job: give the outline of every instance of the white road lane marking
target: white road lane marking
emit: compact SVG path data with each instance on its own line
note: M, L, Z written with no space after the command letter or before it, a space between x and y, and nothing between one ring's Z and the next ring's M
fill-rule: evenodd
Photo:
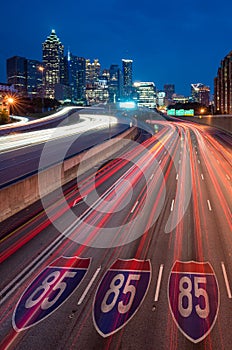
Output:
M152 180L154 176L154 174L152 174L150 178L150 180Z
M159 160L159 164L161 164L161 160Z
M91 287L93 283L101 269L101 267L99 267L95 272L92 278L86 288L84 292L79 300L77 305L80 305L83 301Z
M207 204L208 204L209 211L213 211L212 210L211 204L209 200L207 200Z
M202 173L201 176L202 180L204 180L204 175Z
M230 180L230 178L228 174L226 174L227 179Z
M157 302L159 298L159 294L160 290L161 282L163 272L164 266L165 265L161 264L159 270L159 272L157 282L155 295L154 300L154 302Z
M1 290L0 295L0 305L2 305L5 301L8 298L19 288L28 277L32 275L33 272L40 267L42 263L46 261L51 255L63 242L65 240L79 227L79 223L86 218L89 214L89 208L78 217L53 241L49 245L45 250L30 263L12 280ZM92 204L92 208L95 209L101 200L105 198L108 193L119 184L121 180L119 178L114 184L110 186L103 196L101 196ZM126 171L127 172L123 175L126 176L129 174L131 168Z
M139 202L140 201L136 201L136 202L133 207L131 211L131 213L133 213Z
M76 199L73 204L73 208L74 207L81 202L82 202L86 199L87 195L81 198Z
M224 278L227 291L228 297L229 298L231 299L232 297L231 291L228 278L227 273L226 271L224 262L221 262L221 264L223 275Z
M171 206L171 210L172 212L174 208L174 204L175 200L173 198Z
M176 178L177 181L179 177L177 173Z

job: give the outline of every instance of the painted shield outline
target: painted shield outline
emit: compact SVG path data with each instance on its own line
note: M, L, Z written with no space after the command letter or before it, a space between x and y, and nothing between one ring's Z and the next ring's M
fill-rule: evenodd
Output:
M67 300L76 290L80 285L84 279L89 269L91 264L92 258L82 258L75 256L70 257L64 256L60 256L54 260L36 275L36 276L22 293L15 307L12 317L12 325L16 332L20 332L24 330L28 329L36 325L44 320L63 305ZM24 296L30 289L37 279L40 278L45 271L50 268L58 268L58 267L64 270L70 270L68 269L77 270L86 270L86 271L83 276L79 282L62 302L59 304L50 312L48 314L37 321L29 325L24 327L18 328L15 321L16 314L18 307ZM80 261L84 262L89 265L88 266L87 268L76 267L68 266L69 265L63 266L56 266L56 262L62 261L71 260L71 259L80 262Z
M150 284L152 276L152 269L150 259L145 260L131 259L121 259L119 258L114 261L110 267L106 271L101 279L101 280L95 293L95 294L92 307L92 315L93 321L95 328L100 335L105 338L114 334L120 330L120 329L124 328L135 315L142 305L145 298L149 289ZM149 277L145 292L144 292L139 304L134 311L130 316L122 325L107 333L102 332L102 331L98 326L97 322L95 318L95 312L96 298L99 291L102 286L102 283L110 271L117 271L117 274L125 272L127 273L130 272L133 274L133 270L132 269L130 270L123 268L116 270L112 269L115 264L119 263L127 263L125 262L137 263L141 264L141 265L146 263L148 267L148 269L143 272L149 273ZM142 269L134 270L136 273L141 272L142 274L143 270ZM122 285L121 289L124 286Z
M173 319L177 327L180 331L187 339L196 344L197 343L201 342L203 340L209 335L213 328L216 322L219 310L220 304L220 292L216 274L212 266L209 261L202 262L192 261L194 260L188 261L184 261L176 260L172 266L172 268L169 274L168 284L167 287L167 292L169 307ZM169 296L171 276L176 265L178 265L179 264L184 264L182 265L192 264L196 266L208 266L211 271L210 275L213 275L216 283L218 299L217 297L217 309L214 316L214 319L211 325L207 331L200 337L196 339L193 338L184 331L181 327L176 319L172 309ZM188 272L183 271L178 273L187 274L201 274L201 273L194 271L196 272Z

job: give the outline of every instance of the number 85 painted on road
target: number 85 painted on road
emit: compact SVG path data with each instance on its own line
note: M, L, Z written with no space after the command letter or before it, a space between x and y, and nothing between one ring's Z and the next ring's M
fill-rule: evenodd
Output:
M48 266L38 275L24 292L16 306L15 310L13 314L12 322L14 329L18 332L22 330L27 329L43 320L63 304L74 291L83 279L90 265L90 258L85 259L76 257L60 257Z
M178 307L180 314L184 317L188 317L191 315L193 308L193 298L191 292L192 294L192 282L190 278L185 276L180 279L179 286L180 294L179 292L178 303ZM195 307L196 312L200 318L206 319L208 316L210 311L209 306L209 302L208 295L205 289L201 288L199 288L199 284L203 284L202 283L206 285L207 281L205 277L194 277L194 293L197 298L203 297L204 301L205 307L201 307L198 303ZM184 298L188 299L187 300L187 307L184 307ZM187 285L187 288L185 288L185 285Z
M138 310L142 303L149 288L151 277L151 267L150 260L135 260L137 259L126 260L118 259L111 266L103 277L96 293L93 308L93 321L96 329L104 338L116 332L128 323Z
M101 305L101 311L105 313L110 312L113 308L115 305L120 294L120 289L123 285L125 280L125 276L122 274L117 274L113 279L110 285L110 288L106 293ZM138 274L129 274L125 285L122 293L125 295L130 292L130 296L128 301L126 305L125 306L122 300L118 304L118 311L121 315L129 311L132 305L136 292L136 287L132 284L129 283L132 281L138 281L142 275ZM110 297L112 293L114 296L112 302L109 304L107 304L107 301ZM117 284L116 283L117 281L121 281Z
M210 332L215 324L219 308L219 290L216 276L212 267L208 262L197 262L193 261L185 262L177 260L173 266L169 277L168 294L169 305L173 318L179 329L185 336L187 338L194 343L197 343L203 340Z

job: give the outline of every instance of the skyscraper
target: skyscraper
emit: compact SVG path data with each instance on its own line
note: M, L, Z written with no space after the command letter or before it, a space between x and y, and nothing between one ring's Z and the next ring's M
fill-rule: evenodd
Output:
M201 83L196 83L198 84L191 84L191 94L193 102L197 102L208 107L209 106L210 96L210 88Z
M40 69L42 66L41 62L40 62L36 60L27 59L26 61L26 65L27 79L26 78L27 86L27 94L30 98L31 97L43 96L43 74L41 74L41 70Z
M121 71L118 65L113 64L110 66L109 73L109 101L111 102L115 102L121 97L122 93L122 76Z
M7 78L8 84L13 84L19 95L24 96L28 95L27 94L27 61L25 57L14 56L12 57L7 59Z
M85 97L86 79L86 59L82 57L78 57L76 58L77 64L77 101L80 102L85 102Z
M155 86L154 82L135 82L134 84L135 90L136 88L138 102L137 103L138 106L143 107L154 109L156 106L156 97Z
M132 85L133 83L132 78L133 74L132 76L133 71L132 70L132 66L133 60L129 59L122 59L122 63L123 79L123 93L124 97L132 97L132 91L133 93Z
M175 92L175 85L173 84L165 84L164 87L165 96L167 100L171 100L172 98L172 96Z
M221 61L221 65L218 69L217 76L214 80L214 95L215 113L220 114L232 114L232 51L230 51L230 53Z
M76 103L83 102L84 102L85 98L85 92L86 70L86 62L85 58L73 55L69 50L68 53L65 57L65 71L64 78L65 76L64 82L65 84L70 86L71 88L71 100Z
M7 79L9 84L13 84L19 95L26 97L26 96L33 97L41 96L43 87L41 71L39 69L42 65L40 61L24 58L26 57L13 56L7 60Z
M64 83L64 47L57 36L54 29L53 29L50 34L42 45L43 51L43 61L45 69L45 96L49 98L55 98L55 84Z
M101 67L100 63L98 59L93 59L95 60L91 63L90 59L86 59L86 84L89 85L93 85L98 82L98 79L100 75Z

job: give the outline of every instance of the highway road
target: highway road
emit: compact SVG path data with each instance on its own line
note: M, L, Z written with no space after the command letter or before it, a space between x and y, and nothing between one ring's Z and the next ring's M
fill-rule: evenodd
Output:
M95 115L88 110L79 112L80 121L75 123L69 121L73 116L65 119L58 127L20 133L14 133L0 137L0 167L1 171L0 184L0 188L6 187L27 176L37 173L40 159L45 143L50 143L49 152L46 156L47 162L51 165L55 163L57 147L59 141L59 151L67 150L65 158L69 158L110 138L116 136L129 128L129 124L123 120L120 122L116 117L103 115L99 114Z
M206 350L232 349L232 233L231 207L232 201L232 144L230 135L209 127L185 122L172 123L159 121L156 125L156 134L140 143L135 142L125 151L78 178L78 187L74 181L65 187L63 199L52 193L48 203L43 202L44 210L39 210L36 205L29 208L30 218L27 211L20 213L19 223L25 212L25 221L13 230L9 230L1 240L0 251L0 349L34 350L47 349L85 349L160 350L165 349L186 350ZM7 220L0 228L4 228L11 222Z

